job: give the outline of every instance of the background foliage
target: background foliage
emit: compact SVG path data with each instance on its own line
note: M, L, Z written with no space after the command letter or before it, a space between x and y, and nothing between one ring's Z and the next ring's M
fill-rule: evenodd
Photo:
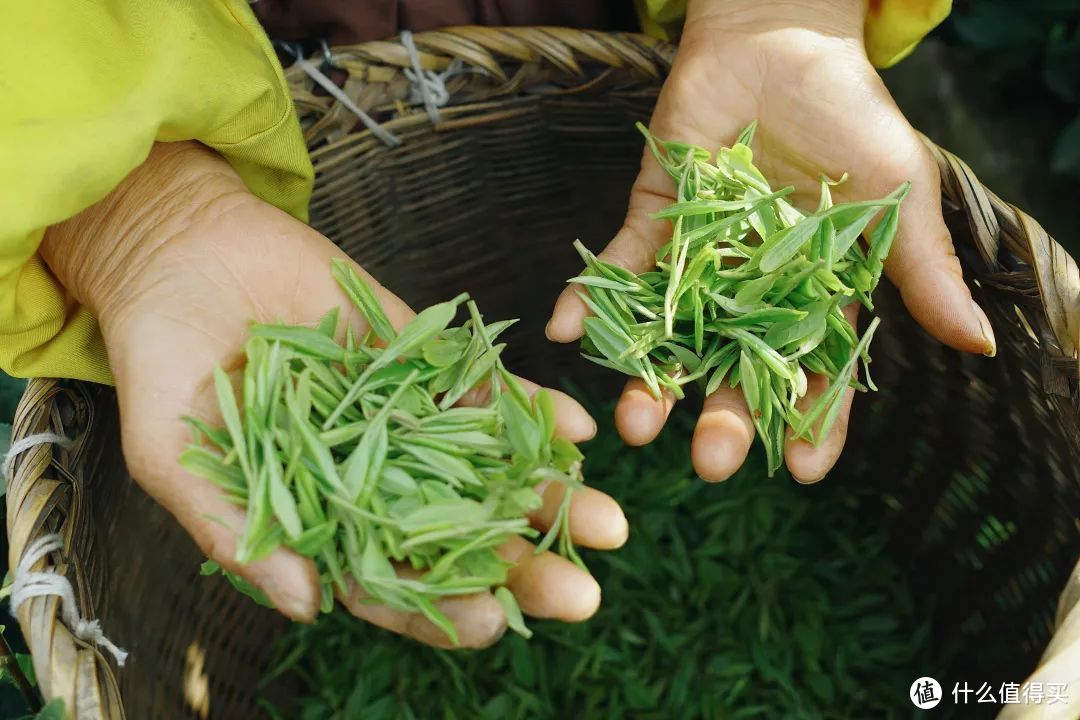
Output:
M1013 0L986 0L975 2L959 2L950 22L942 30L941 35L952 42L962 44L973 60L984 69L985 79L1001 90L1005 101L1023 89L1025 102L1018 106L1021 123L1028 118L1023 111L1045 113L1055 119L1055 124L1063 124L1058 133L1052 135L1049 168L1053 174L1080 179L1080 4L1073 0L1044 0L1032 2Z
M906 60L883 73L890 90L914 126L970 164L982 181L1002 197L1030 213L1075 256L1080 253L1080 213L1076 212L1076 198L1080 192L1080 3L1075 0L954 0L954 13Z

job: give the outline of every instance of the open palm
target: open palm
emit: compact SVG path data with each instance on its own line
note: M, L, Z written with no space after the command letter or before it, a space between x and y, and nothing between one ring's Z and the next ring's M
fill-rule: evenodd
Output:
M902 115L862 49L862 15L825 12L828 3L807 3L803 12L773 3L753 3L692 2L676 60L659 98L649 129L657 138L682 141L712 149L732 145L740 130L756 118L755 161L774 187L795 186L794 203L810 211L817 203L821 174L837 179L847 172L850 179L833 190L836 199L846 201L883 197L907 180L913 187L901 210L900 230L885 268L914 318L935 337L960 351L994 353L992 328L966 288L941 212L939 173L928 150ZM649 216L674 201L674 188L669 177L646 150L623 227L599 257L640 273L653 267L656 251L670 239L670 225ZM743 463L755 432L741 392L724 386L706 399L691 448L695 469L705 480L725 480ZM629 380L616 411L617 428L628 444L649 443L661 429L674 402L671 395L656 401L641 380ZM833 466L843 446L853 390L848 392L839 420L818 446L790 438L784 450L790 472L802 482L817 481ZM580 337L587 310L572 287L559 297L547 332L551 339L567 343ZM828 386L824 377L811 378L803 406L807 406Z
M176 517L207 556L261 588L281 611L297 620L312 620L319 606L319 586L314 562L283 548L249 566L235 563L237 541L244 523L244 510L227 501L216 486L183 470L176 459L192 439L180 416L190 415L221 423L211 374L215 364L237 374L244 362L243 349L251 322L316 323L330 307L353 307L330 275L331 259L346 257L328 239L298 221L239 188L218 192L163 237L150 231L130 253L131 265L105 273L114 281L91 306L100 321L116 382L120 407L123 447L129 470L142 487ZM513 564L507 583L525 613L575 622L589 617L599 605L600 588L586 572L551 552L535 555L529 542L516 537L499 550ZM627 536L627 524L616 502L596 490L575 493L570 522L575 541L591 548L619 547ZM491 594L446 599L437 604L457 628L461 646L483 646L496 640L506 628L502 610ZM357 616L432 644L445 646L449 639L426 618L368 603L357 586L339 599ZM47 258L62 278L78 256L79 228L92 227L99 236L109 237L114 220L133 199L129 194L120 204L107 201L86 212L105 216L56 230L46 246ZM557 430L574 442L589 438L596 426L581 406L564 394L551 390L557 413ZM152 193L169 182L154 183L154 154L117 192ZM414 315L404 303L365 274L394 324L400 328ZM552 487L532 522L542 529L553 520L561 498L561 488ZM354 309L344 319L362 334L367 327ZM71 283L93 295L92 281ZM197 162L224 163L201 154Z

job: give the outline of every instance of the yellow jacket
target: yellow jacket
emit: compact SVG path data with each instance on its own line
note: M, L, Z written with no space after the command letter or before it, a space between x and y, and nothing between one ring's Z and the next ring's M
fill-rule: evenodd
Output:
M104 348L94 319L65 292L36 253L46 227L69 218L103 198L145 159L155 141L198 140L222 153L256 195L305 220L313 173L280 65L246 0L31 0L0 0L0 221L0 369L15 376L53 376L112 382Z
M224 155L254 194L305 221L313 174L282 72L268 41L245 0L93 0L0 0L0 249L0 369L16 377L49 376L112 382L104 347L94 319L58 283L36 252L46 228L72 216L103 198L145 159L154 141L198 140ZM871 58L879 67L897 61L948 13L950 0L868 0L867 43ZM645 31L671 39L685 11L685 0L636 0Z

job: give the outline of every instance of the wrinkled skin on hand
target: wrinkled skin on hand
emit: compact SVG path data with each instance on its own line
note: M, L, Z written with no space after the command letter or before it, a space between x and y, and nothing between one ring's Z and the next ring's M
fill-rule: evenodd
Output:
M227 502L216 486L183 470L176 459L192 439L180 416L193 415L221 424L211 373L217 363L236 376L242 368L248 325L253 322L315 323L330 307L350 308L344 319L361 333L367 327L330 275L330 261L345 255L321 234L249 193L226 161L195 142L156 145L147 160L104 200L48 232L40 251L58 278L98 319L108 351L119 400L124 454L131 474L147 492L173 514L207 556L261 588L283 613L296 620L311 621L318 611L319 590L315 563L284 548L253 564L240 566L234 559L245 510ZM513 563L508 585L526 614L578 622L594 614L600 600L600 589L593 577L550 551L536 556L527 540L515 538L500 550ZM570 527L576 543L595 548L617 548L627 539L627 523L618 505L610 497L591 489L574 495ZM437 604L456 625L462 647L482 647L498 640L507 625L501 609L490 593L443 600ZM354 615L433 645L446 646L450 640L425 618L365 602L357 587L339 598ZM595 433L595 424L578 402L554 390L558 432L577 442ZM413 315L412 309L365 274L395 325L401 328ZM553 522L562 487L546 491L544 507L531 519L541 530Z
M864 0L692 0L677 56L651 119L650 130L660 139L686 141L712 150L733 144L740 130L756 118L759 124L754 143L755 162L774 187L795 186L794 203L805 210L816 208L821 172L836 180L846 172L850 179L832 190L838 202L883 197L907 180L913 188L902 206L899 231L884 269L914 318L937 339L958 350L994 355L996 345L990 323L967 289L941 211L939 174L934 160L894 102L865 53L862 35ZM670 239L670 225L649 216L674 201L674 185L646 149L623 227L599 257L640 273L653 267L655 251ZM754 428L741 391L725 387L706 398L691 448L694 467L702 479L725 480L741 466L754 438ZM639 379L629 380L615 412L619 434L631 445L647 444L660 432L675 401L670 395L656 401ZM818 481L835 463L845 442L852 395L849 390L839 420L818 446L788 437L785 454L789 471L800 482ZM570 342L580 339L587 310L571 286L559 298L546 332L553 341ZM807 408L829 385L821 376L812 378L800 408ZM854 305L848 318L854 323Z

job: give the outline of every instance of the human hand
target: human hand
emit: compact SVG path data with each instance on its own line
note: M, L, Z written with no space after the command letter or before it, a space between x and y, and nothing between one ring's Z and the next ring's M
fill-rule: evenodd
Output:
M712 148L731 145L741 129L756 118L755 163L775 187L795 186L794 203L809 210L816 206L822 173L837 179L848 172L850 179L832 190L839 202L883 197L907 180L913 185L901 208L899 231L884 269L915 319L936 338L960 351L995 353L993 329L967 289L942 215L938 169L929 152L903 116L867 58L863 44L864 0L690 0L684 32L672 70L661 91L649 129L656 137ZM673 184L646 148L623 227L599 257L639 273L654 267L656 251L672 237L670 225L649 216L675 201ZM702 478L712 481L725 480L741 466L754 438L753 424L741 391L724 386L706 399L692 443L693 466ZM640 379L628 381L616 410L616 426L627 443L640 446L655 439L675 402L670 393L656 401ZM791 474L802 483L820 480L837 460L845 440L853 390L848 390L839 419L819 445L788 437L784 453ZM587 310L573 285L560 295L546 333L553 341L570 342L580 338ZM808 392L798 407L805 409L829 386L825 377L810 377Z
M362 334L367 325L330 276L330 260L346 256L321 234L250 194L225 160L195 142L157 145L144 163L104 200L48 232L40 252L64 286L98 318L117 384L124 455L131 474L150 495L172 513L207 556L261 589L278 609L295 620L310 621L318 611L320 595L315 563L282 547L263 560L241 566L234 561L245 510L228 502L216 486L183 470L177 460L192 438L180 416L189 415L221 423L212 374L215 364L234 374L240 371L251 322L316 323L330 307L341 306L346 322ZM527 615L573 621L588 619L598 607L601 591L593 578L567 560L549 552L535 555L529 542L516 537L499 551L514 564L507 585ZM594 548L618 548L627 537L627 523L615 500L592 488L574 494L569 523L575 543ZM496 641L507 625L501 609L491 594L446 599L436 604L457 627L461 647L480 647ZM356 616L433 645L448 645L449 639L426 618L363 602L356 588L339 600ZM596 425L581 406L564 393L550 391L557 411L557 431L574 442L589 439ZM414 314L403 302L364 273L395 327L402 327ZM561 486L549 488L532 522L543 530L553 521L562 496Z

